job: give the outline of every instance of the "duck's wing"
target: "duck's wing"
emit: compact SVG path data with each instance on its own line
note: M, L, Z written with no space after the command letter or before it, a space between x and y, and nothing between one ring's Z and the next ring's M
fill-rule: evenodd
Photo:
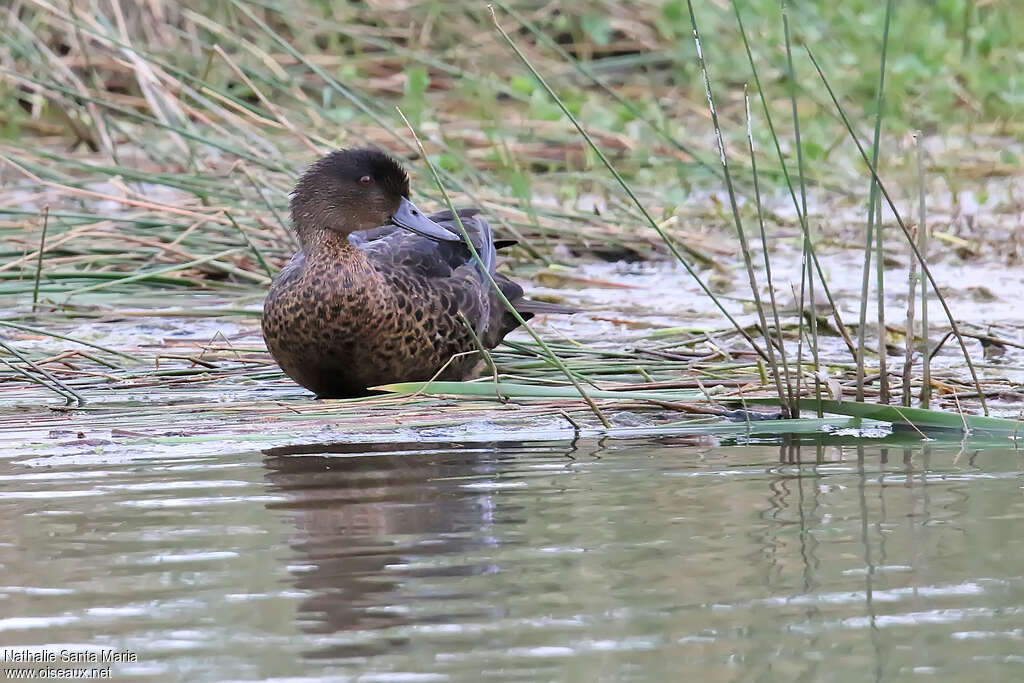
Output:
M385 225L373 229L355 232L350 235L349 241L369 255L379 264L398 265L412 270L424 277L446 277L456 268L473 262L472 254L463 242L439 242L392 225ZM458 213L487 271L494 275L496 263L496 246L491 229L486 220L476 217L478 209L461 209ZM461 233L458 222L450 210L428 216L437 225L457 233Z
M430 220L456 234L461 234L459 227L460 219L467 232L487 271L493 274L495 270L496 254L496 247L492 231L488 222L482 218L476 217L480 209L472 208L457 210L458 220L451 210L442 211L429 216ZM465 252L469 253L464 244L458 244Z
M467 319L471 321L482 344L488 348L494 348L510 332L519 326L519 322L506 306L464 244L455 243L460 252L452 255L453 279L463 282L460 305ZM458 210L458 217L465 228L486 270L491 276L504 298L527 320L533 316L535 312L520 310L521 304L525 301L523 288L506 276L496 272L497 249L514 243L496 243L489 223L477 215L477 209ZM460 235L458 219L449 210L432 215L430 220Z
M519 325L514 316L506 310L504 303L492 286L485 272L489 273L506 299L516 306L523 298L523 289L509 278L496 272L496 246L491 228L476 209L462 209L458 215L483 263L483 268L476 262L467 246L462 242L438 242L402 229L393 230L386 226L353 234L352 243L365 252L378 268L401 274L398 280L411 277L423 283L435 282L434 287L453 298L457 308L472 325L477 336L489 349L495 347L506 334ZM434 223L460 234L458 219L450 210L428 216ZM528 318L533 314L524 310L523 315Z
M468 260L469 251L459 242L438 242L406 230L394 224L388 224L371 229L352 232L348 238L351 243L363 250L382 254L403 252L409 255L424 255L433 264L439 258L454 268ZM514 240L495 241L490 226L486 220L476 217L480 209L468 208L456 210L472 242L489 272L494 273L496 250L517 244ZM456 234L461 234L458 221L452 211L446 210L427 216L431 221Z

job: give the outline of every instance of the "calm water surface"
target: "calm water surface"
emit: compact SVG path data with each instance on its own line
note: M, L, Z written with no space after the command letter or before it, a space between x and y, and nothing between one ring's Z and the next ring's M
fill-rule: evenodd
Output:
M1007 447L827 444L723 446L668 440L541 443L506 442L453 448L425 444L298 449L196 457L31 459L0 453L0 647L41 651L113 649L136 654L138 662L112 664L115 679L203 681L349 677L369 681L516 680L1024 680L1024 479L1021 455Z

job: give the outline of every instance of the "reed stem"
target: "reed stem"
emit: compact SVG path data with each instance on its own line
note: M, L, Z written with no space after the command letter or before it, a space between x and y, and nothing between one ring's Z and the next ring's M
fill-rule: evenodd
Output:
M926 409L930 407L931 389L931 358L929 338L928 299L928 279L921 277L921 325L922 387L920 397L920 406ZM925 175L923 159L922 131L917 131L915 135L916 159L919 201L918 246L923 258L927 261L927 255L929 239L927 223Z
M901 217L888 191L878 176L876 168L870 161L852 125L822 69L809 46L804 45L806 50L834 104L851 138L855 142L863 162L867 165L870 172L913 252L913 256L917 260L935 292L936 296L942 307L953 333L957 340L969 370L985 416L989 414L986 398L974 365L966 348L966 344L946 299L939 289L938 284L916 244L912 234Z
M49 215L49 206L44 207L42 226L34 282L32 302L32 311L35 312L37 308L38 302L39 289L42 271L43 257L44 256Z
M501 290L490 271L484 263L470 237L433 163L428 156L419 136L400 108L396 107L397 112L408 128L448 208L456 219L464 242L470 252L479 271L485 275L494 292L499 296L506 308L523 328L527 331L544 352L548 360L561 371L588 405L605 428L610 428L611 424L581 385L574 374L531 327Z

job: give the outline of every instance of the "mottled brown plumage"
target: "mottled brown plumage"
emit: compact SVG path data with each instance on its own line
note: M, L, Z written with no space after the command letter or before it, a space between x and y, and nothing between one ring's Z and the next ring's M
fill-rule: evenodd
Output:
M263 332L270 353L292 379L321 397L363 396L370 387L393 382L428 380L449 362L439 378L458 381L476 375L481 364L480 354L452 357L477 348L473 333L487 349L496 346L517 324L466 247L454 234L459 230L451 211L424 217L408 200L408 178L396 162L377 150L341 150L314 163L298 183L291 201L293 224L302 247L275 279L264 307ZM470 209L458 212L483 262L507 298L529 318L532 303L523 299L523 288L493 270L497 251L488 224Z

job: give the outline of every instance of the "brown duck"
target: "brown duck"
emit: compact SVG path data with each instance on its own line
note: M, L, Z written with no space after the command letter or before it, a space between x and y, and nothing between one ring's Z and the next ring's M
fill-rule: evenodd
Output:
M461 239L457 219L449 210L426 217L409 199L409 177L395 160L375 149L338 150L315 162L299 180L291 196L292 223L301 247L274 280L264 306L263 331L268 350L289 377L321 398L365 395L371 387L394 382L429 380L442 370L439 379L460 380L476 376L483 363L477 345L493 348L518 325ZM489 225L472 209L458 211L486 270L525 320L537 313L572 312L564 307L525 300L521 286L495 271L496 249L512 243L495 243Z

